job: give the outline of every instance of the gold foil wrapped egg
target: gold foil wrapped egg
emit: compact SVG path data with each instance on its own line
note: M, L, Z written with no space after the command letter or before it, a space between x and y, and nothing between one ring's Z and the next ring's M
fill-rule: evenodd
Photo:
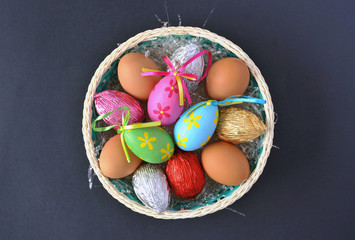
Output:
M254 114L246 110L239 108L225 108L220 111L220 114L218 124L216 130L217 137L222 140L227 142L236 143L248 142L258 137L266 131L266 126L261 119Z

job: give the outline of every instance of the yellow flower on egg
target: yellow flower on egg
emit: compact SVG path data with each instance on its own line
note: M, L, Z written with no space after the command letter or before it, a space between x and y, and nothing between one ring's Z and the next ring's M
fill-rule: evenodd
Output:
M218 110L215 111L216 117L213 121L213 122L216 126L218 122L218 116L219 118L218 111Z
M202 146L206 144L208 144L206 143L210 140L211 136L209 135L208 134L206 142L201 143L200 145Z
M153 142L157 140L156 137L151 137L150 139L147 132L144 132L144 138L140 137L138 137L138 139L143 142L140 145L141 148L143 148L147 145L149 146L147 147L151 150L153 150L153 145L150 143Z
M178 140L180 141L177 141L177 145L180 146L187 147L185 143L186 141L187 143L188 139L187 137L181 138L180 134L177 134Z
M172 152L173 154L174 149L172 147L170 150L170 145L171 144L167 143L167 149L163 149L165 148L161 149L161 152L166 155L163 155L161 159L165 159L167 156L169 160L169 157L170 159Z
M194 112L191 112L189 116L191 118L185 118L184 121L186 123L188 123L187 129L190 130L192 126L195 126L197 128L201 127L200 126L197 120L201 119L202 116L200 115L198 115L194 117Z

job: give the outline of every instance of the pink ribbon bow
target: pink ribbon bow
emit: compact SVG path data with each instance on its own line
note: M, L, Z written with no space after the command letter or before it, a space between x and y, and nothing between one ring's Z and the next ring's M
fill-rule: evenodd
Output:
M172 70L167 72L162 71L154 70L143 68L142 71L141 76L152 76L156 75L173 76L175 77L178 85L179 90L180 106L184 105L184 103L183 98L184 92L186 97L189 104L191 104L192 103L190 95L184 81L181 80L181 76L191 81L199 82L203 80L206 76L211 66L212 60L212 56L211 52L207 50L203 50L191 58L186 62L176 71L175 67L167 56L166 55L163 59L169 67ZM197 80L197 76L193 74L188 73L184 73L183 70L193 61L204 54L207 53L208 55L208 62L206 70L204 74L201 78Z

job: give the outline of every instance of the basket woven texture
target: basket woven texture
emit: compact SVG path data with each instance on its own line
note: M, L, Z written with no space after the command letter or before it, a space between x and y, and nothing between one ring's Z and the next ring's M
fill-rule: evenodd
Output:
M266 163L272 147L274 127L274 114L272 100L268 88L260 71L254 63L242 49L230 41L207 30L194 27L164 27L140 33L120 45L108 55L100 65L91 80L85 99L83 112L82 129L87 156L94 171L100 181L108 192L116 199L127 207L139 213L162 219L175 219L199 217L212 213L225 208L233 203L244 195L248 191L261 175ZM202 37L208 40L219 44L224 48L237 56L247 64L259 88L260 93L267 103L264 105L265 119L265 123L267 127L267 131L264 135L261 152L255 168L246 182L234 189L229 194L218 199L211 204L192 209L187 209L176 211L168 210L160 214L155 212L138 202L133 200L120 192L110 180L103 175L98 165L98 160L95 156L94 145L92 138L91 122L93 113L93 96L99 84L102 77L110 68L112 63L120 57L128 50L136 46L141 42L154 40L159 37L171 36L169 35L189 35L195 37Z

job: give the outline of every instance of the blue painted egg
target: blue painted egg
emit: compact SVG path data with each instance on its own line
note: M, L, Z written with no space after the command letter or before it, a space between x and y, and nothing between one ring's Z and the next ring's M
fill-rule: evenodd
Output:
M216 128L218 121L218 107L215 105L208 104L204 103L199 103L196 109L196 105L192 107L183 114L179 119L175 125L174 132L174 138L176 143L180 149L187 151L193 151L198 149L205 145L209 140L212 136Z

